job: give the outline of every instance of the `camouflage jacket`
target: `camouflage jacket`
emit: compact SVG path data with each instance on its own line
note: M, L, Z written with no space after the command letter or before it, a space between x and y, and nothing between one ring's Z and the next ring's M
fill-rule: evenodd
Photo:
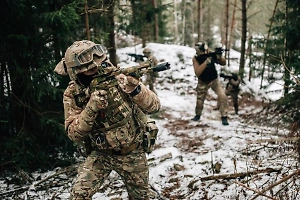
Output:
M150 84L148 83L152 81L150 80L154 81L151 79L154 79L158 77L158 72L152 72L148 74L147 73L146 80L147 84ZM147 60L148 61L141 62L145 64L146 62L147 64L149 60L152 60L154 66L158 65L158 60L152 55L148 57Z
M88 97L82 106L77 106L75 96L79 93L75 82L71 81L64 93L63 99L65 120L65 129L69 138L76 143L80 143L89 138L92 140L92 144L100 149L110 149L119 150L125 147L127 147L134 142L139 142L143 139L140 133L147 118L146 114L154 113L159 111L161 105L159 99L155 93L154 93L141 83L141 89L140 93L133 97L123 92L117 85L108 89L108 105L106 109L100 111L93 116L85 116L87 112L87 107Z
M229 81L226 85L226 91L227 93L234 92L238 93L240 90L239 86L241 81L241 78L238 76L237 80L231 79Z

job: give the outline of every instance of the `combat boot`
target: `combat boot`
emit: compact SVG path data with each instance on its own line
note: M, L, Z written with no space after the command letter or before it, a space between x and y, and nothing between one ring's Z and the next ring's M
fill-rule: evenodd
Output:
M238 109L239 111L238 106L238 105L235 104L234 107L236 116L237 114L238 116Z
M195 115L191 120L195 121L199 121L200 119L200 115Z
M229 125L228 121L227 120L227 116L222 116L221 118L223 126L224 125Z

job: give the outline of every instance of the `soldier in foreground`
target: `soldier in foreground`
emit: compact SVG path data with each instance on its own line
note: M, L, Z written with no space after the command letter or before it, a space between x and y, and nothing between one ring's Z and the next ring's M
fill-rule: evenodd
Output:
M157 72L154 72L147 74L145 84L148 85L150 90L156 93L155 88L154 90L154 85L156 81L157 76L158 78L158 74ZM146 63L147 62L151 59L155 66L156 64L157 66L158 62L156 58L155 58L151 49L147 48L146 47L143 51L143 53L147 59Z
M195 46L196 54L193 58L193 65L195 74L198 78L198 82L196 90L197 92L197 98L195 111L196 115L191 119L194 121L199 121L203 110L204 103L208 90L208 89L212 88L214 92L218 95L218 102L219 108L221 115L221 120L223 125L229 125L227 118L228 106L228 100L226 95L219 81L218 76L216 69L215 63L222 65L226 65L226 60L222 55L220 50L220 53L212 54L210 51L206 43L197 43ZM210 57L206 55L213 54Z
M56 65L55 71L62 75L68 74L71 80L67 88L64 93L63 99L65 120L65 129L68 136L71 140L77 144L84 145L87 152L87 156L82 166L78 168L78 176L71 190L70 200L92 199L92 197L97 191L108 177L112 170L116 171L122 178L126 187L128 194L130 200L140 199L149 200L149 190L148 186L149 176L149 170L146 157L146 153L152 151L156 135L158 130L154 122L147 121L147 114L158 112L160 108L160 102L156 94L151 91L136 78L128 75L120 74L112 78L109 75L119 70L119 68L113 65L106 56L106 48L100 44L96 44L90 41L84 40L74 42L66 51L63 60Z

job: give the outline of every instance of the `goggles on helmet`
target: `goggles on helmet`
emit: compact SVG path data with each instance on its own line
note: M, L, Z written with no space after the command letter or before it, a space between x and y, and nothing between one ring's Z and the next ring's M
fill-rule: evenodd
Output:
M99 58L103 56L106 52L106 48L103 46L99 44L97 44L79 53L75 54L74 55L74 60L72 63L68 63L69 67L81 66L93 62L94 56L95 55L99 57Z

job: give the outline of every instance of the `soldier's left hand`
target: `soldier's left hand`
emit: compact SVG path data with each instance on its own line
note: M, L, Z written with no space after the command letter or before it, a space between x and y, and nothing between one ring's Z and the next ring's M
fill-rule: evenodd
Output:
M120 74L115 77L117 80L119 85L124 92L129 94L133 92L137 87L139 84L139 79L136 78L131 76L127 76L123 74Z

